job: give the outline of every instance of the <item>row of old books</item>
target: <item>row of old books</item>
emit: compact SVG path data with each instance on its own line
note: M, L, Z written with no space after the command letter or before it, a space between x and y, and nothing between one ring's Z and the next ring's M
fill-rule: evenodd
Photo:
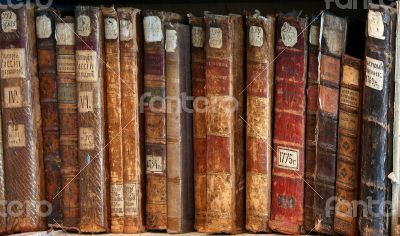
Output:
M166 230L170 233L181 233L195 230L206 233L275 232L298 234L312 231L325 234L370 235L400 234L398 218L399 168L391 168L400 164L397 147L400 120L396 121L395 74L400 68L395 70L396 9L387 6L370 4L365 37L357 34L362 26L353 27L349 20L324 11L310 19L296 13L264 16L257 11L253 14L239 15L221 15L206 13L203 18L189 14L187 18L175 13L129 8L76 6L73 17L53 9L35 9L31 6L0 8L1 26L0 34L2 142L2 158L0 162L0 200L5 202L0 209L0 233L35 231L50 227L83 232L141 233L145 230ZM366 42L365 57L351 55L354 48L364 44L359 41Z

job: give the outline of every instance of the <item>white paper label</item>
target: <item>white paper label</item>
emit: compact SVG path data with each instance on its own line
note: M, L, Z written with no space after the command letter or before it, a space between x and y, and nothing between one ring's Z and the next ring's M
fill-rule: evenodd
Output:
M124 194L125 200L124 198L125 204L125 215L128 216L136 216L138 212L138 191L137 184L135 183L127 183L125 184L124 185Z
M111 215L113 216L117 216L121 217L124 216L124 191L123 184L110 184L111 210Z
M298 37L297 33L297 29L293 26L286 22L283 23L281 30L281 36L283 44L287 47L293 47L297 42L297 37Z
M161 21L159 17L155 16L145 16L143 20L144 34L146 43L147 42L158 42L162 40L163 38L163 34L162 30Z
M263 29L261 27L257 26L251 26L249 30L249 41L250 45L257 47L261 47L263 45L264 33Z
M147 155L146 158L146 171L149 172L163 172L164 170L164 168L163 157L161 156Z
M46 16L42 15L44 16L37 16L36 19L36 29L37 37L40 39L50 38L52 31L52 27L50 19Z
M166 39L165 48L167 52L175 52L175 50L177 46L177 32L174 30L166 30Z
M384 25L382 16L381 12L377 12L372 10L369 10L368 15L368 36L383 40L385 39L384 32Z
M79 129L79 146L81 150L93 150L95 146L94 133L92 128L86 128L82 127L80 128ZM89 161L90 163L90 160Z
M25 125L23 124L11 124L9 125L8 126L8 146L11 147L25 147L26 145L25 129Z
M1 23L3 32L15 32L17 29L17 19L16 14L12 11L3 11L1 15Z
M16 86L14 88L14 86L12 87L5 87L4 90L4 106L7 108L19 108L23 107L23 100L20 87Z
M287 148L283 147L278 147L278 151L277 152L278 157L277 164L278 162L278 167L285 169L294 170L299 170L299 151L296 149Z
M195 47L199 47L199 48L203 47L204 43L204 33L203 28L194 26L192 29L192 45Z
M25 49L23 48L13 48L9 49L4 49L0 50L0 54L1 68L0 67L1 74L1 78L3 79L20 78L26 78L26 66Z
M210 47L215 48L221 48L222 46L222 30L220 28L216 28L212 27L210 29L210 34L209 43Z
M375 59L374 58L366 57L366 72L365 85L371 88L379 91L383 89L384 68L384 66L383 62Z
M319 36L320 32L319 27L315 25L311 25L310 27L309 40L310 44L314 46L318 46L319 44Z
M78 109L79 113L93 112L93 92L91 91L81 91L79 92Z
M133 26L131 22L127 20L120 20L120 40L123 41L127 41L132 39L133 37Z
M86 15L79 15L77 19L77 31L78 35L83 36L85 37L90 35L91 31L91 24L90 17Z
M105 38L108 39L116 39L118 38L118 34L119 32L117 20L114 18L105 18L104 22L105 24Z
M58 45L74 45L75 43L74 23L58 23L56 26L55 37Z

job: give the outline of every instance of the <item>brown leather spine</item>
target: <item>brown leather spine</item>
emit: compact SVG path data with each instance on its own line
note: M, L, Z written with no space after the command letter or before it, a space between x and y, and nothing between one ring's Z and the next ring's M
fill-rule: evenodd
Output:
M47 9L40 9L36 10L36 26L38 67L40 96L42 123L43 145L43 155L45 172L46 190L46 200L50 202L52 206L52 210L47 219L47 224L56 226L62 224L62 215L61 208L62 194L59 194L62 188L61 175L61 162L59 150L59 117L57 92L56 65L56 44L54 34L55 29L54 18L55 16L54 9L51 8Z
M0 38L0 60L2 64L0 69L2 102L4 149L4 164L5 174L7 209L16 214L8 214L7 223L7 233L34 231L39 231L45 229L44 206L40 201L45 200L45 193L42 144L41 119L40 111L39 84L37 73L37 59L35 29L31 24L35 22L34 9L31 4L15 9L3 6L0 10L1 23Z
M78 155L78 125L77 121L78 117L76 87L75 60L75 17L62 17L56 16L56 31L55 36L57 43L56 51L57 59L57 75L58 101L60 132L60 148L61 164L62 184L63 188L60 193L62 197L62 214L63 222L62 226L71 229L77 230L80 218L79 209L79 176L77 176L79 172Z
M4 157L3 144L2 125L0 122L0 201L4 202L0 206L0 215L1 213L0 220L0 235L3 235L7 233L7 207L6 202L5 181ZM2 117L1 112L0 111L0 121Z
M123 233L124 227L124 196L123 173L123 168L124 164L123 159L122 141L121 98L120 54L119 45L119 27L117 13L114 7L102 7L102 10L104 22L105 41L104 45L105 49L105 59L106 67L105 76L107 103L107 121L108 135L107 139L110 171L110 193L111 231L113 233Z
M304 205L304 227L306 231L310 231L314 229L315 224L314 215L314 190L316 154L316 124L318 108L318 62L319 46L320 24L320 18L310 18L309 38L308 47L308 68L307 91L307 100L306 123L306 141L305 164L305 176Z
M206 226L198 231L212 233L238 233L244 231L245 217L244 213L245 209L244 171L245 167L244 152L244 112L243 103L245 95L242 91L244 90L244 26L243 17L239 15L216 15L210 14L205 16L206 34L206 94L208 102L207 113L207 198Z
M324 12L321 18L321 27L319 63L319 101L316 132L317 132L317 147L316 170L314 200L315 222L315 230L320 233L333 234L334 203L335 193L336 162L337 144L338 113L339 99L339 90L341 63L340 62L341 56L344 52L346 43L347 25L346 19L335 16Z
M270 219L271 203L270 193L271 195L272 144L273 100L275 56L275 16L262 16L258 13L247 17L247 105L246 160L246 229L252 232L270 232L268 221Z
M166 23L166 47L166 90L167 98L166 102L167 108L167 194L167 233L183 233L192 231L194 222L193 179L193 151L192 118L190 101L187 99L191 94L190 65L190 29L188 25L177 23Z
M76 36L76 64L78 108L79 145L80 185L80 231L89 233L106 232L109 227L109 203L108 182L109 176L108 172L106 144L105 139L106 124L105 120L104 77L103 26L103 20L101 12L98 7L78 6L75 9L77 35Z
M145 227L145 216L144 214L145 204L144 147L144 114L139 110L140 106L140 97L143 93L143 89L142 28L142 22L140 10L132 8L117 8L120 31L120 65L122 93L122 121L123 133L122 131L124 165L123 169L124 173L124 213L125 217L124 228L124 233L140 233L144 231Z
M166 168L167 156L166 149L167 139L166 134L165 73L165 31L164 24L167 22L177 22L182 20L181 16L177 14L159 11L153 11L149 10L144 12L143 16L144 36L144 92L145 132L146 170L146 227L150 230L167 230L167 181Z
M195 216L194 229L199 229L204 228L206 215L206 153L207 149L206 138L206 113L205 92L205 88L206 84L205 79L205 60L204 39L205 33L203 17L197 17L189 13L189 19L191 26L191 48L192 54L191 58L192 90L192 94L194 99L193 104L193 142L194 164L194 198L195 204L194 208Z
M336 175L336 202L334 224L334 231L344 235L357 235L357 210L352 203L358 199L359 160L360 146L360 133L361 111L363 72L363 64L361 60L347 55L342 55L342 73L340 85L339 119L338 130L338 147Z

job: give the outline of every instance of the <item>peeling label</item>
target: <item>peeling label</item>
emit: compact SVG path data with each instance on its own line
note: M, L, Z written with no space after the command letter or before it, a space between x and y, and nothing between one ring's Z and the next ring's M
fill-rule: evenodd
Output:
M203 28L194 26L192 29L192 45L195 47L203 47L204 43L204 33Z
M58 45L74 45L75 43L74 24L75 23L58 23L56 26L55 37Z
M264 36L264 32L262 28L258 26L251 26L249 30L249 41L250 45L257 47L261 47L263 44Z
M37 16L36 19L36 33L38 38L41 39L49 38L51 35L52 31L52 27L51 22L49 17L42 15L44 16Z
M1 23L3 32L7 32L5 33L11 32L15 32L17 29L17 19L16 14L12 11L3 11L1 15Z
M277 161L278 167L285 169L295 170L299 170L299 150L295 149L288 148L282 147L278 147L277 156L278 156Z
M91 24L90 17L86 15L79 15L77 19L77 31L78 35L83 36L85 37L90 35L91 31Z
M218 48L218 49L222 47L222 30L219 28L211 27L210 30L209 46L213 48Z
M283 23L281 30L281 36L283 44L287 47L293 47L297 42L297 29L293 26L286 22Z
M155 16L145 16L143 20L144 34L146 43L147 42L158 42L162 40L163 39L163 35L161 21L159 17Z
M374 10L369 10L368 15L368 36L383 40L385 39L384 32L384 25L382 16L381 12L373 11Z
M383 61L381 61L368 57L366 57L366 72L365 85L371 88L379 91L383 89L384 70L384 66Z
M167 52L175 52L175 50L177 46L177 32L174 30L166 30L166 39L165 48Z
M133 37L133 26L131 22L127 20L120 20L120 26L119 24L120 30L120 40L123 41L127 41L132 39Z
M108 39L116 39L118 38L118 34L119 32L117 20L114 18L106 18L104 19L105 27L105 38Z

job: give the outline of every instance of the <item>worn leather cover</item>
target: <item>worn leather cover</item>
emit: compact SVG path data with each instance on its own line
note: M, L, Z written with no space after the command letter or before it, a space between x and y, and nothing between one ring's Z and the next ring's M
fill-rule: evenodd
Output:
M191 64L192 86L192 94L194 98L193 105L193 142L194 164L194 199L195 203L194 208L195 216L194 227L196 230L205 226L206 212L206 154L207 150L206 135L206 112L205 91L206 87L205 74L205 57L204 42L205 33L203 17L197 17L189 13L189 21L191 25Z
M56 43L54 35L55 29L54 17L55 17L54 9L51 8L47 9L36 9L36 26L37 48L39 83L42 123L43 145L43 155L45 172L46 188L46 200L50 202L52 206L51 214L47 218L48 225L55 225L62 224L62 214L61 210L62 194L57 194L62 190L61 173L61 160L59 150L59 119L57 89L56 65Z
M365 58L365 73L364 94L362 108L362 124L360 178L360 200L369 205L362 205L360 209L359 228L361 235L390 235L390 205L381 203L391 200L391 183L388 177L392 170L393 124L394 74L394 61L396 12L394 8L382 5L369 4ZM381 204L373 204L375 201Z
M308 17L279 16L277 20L276 54L280 56L276 59L275 94L274 121L274 154L272 174L271 217L269 224L272 230L288 234L300 234L304 232L303 226L304 182L305 147L306 115L306 93L307 71L308 43Z
M77 121L78 117L77 105L75 63L75 17L61 17L56 15L56 29L55 36L56 40L57 74L58 105L59 113L60 137L60 149L61 165L62 185L63 189L60 193L62 197L62 217L63 219L62 226L72 230L77 230L79 225L80 218L79 209L79 176L77 176L79 172L78 153L78 125Z
M193 156L192 112L191 114L191 102L186 98L191 96L190 61L190 26L178 23L166 23L166 41L165 45L166 53L166 82L167 128L167 233L183 233L192 231L194 224L194 213Z
M362 93L363 64L361 60L347 55L343 55L341 64L342 72L340 87L339 117L338 132L338 143L336 177L336 202L334 222L334 231L344 235L357 235L357 209L352 205L354 201L358 200L359 166L360 140L361 109Z
M106 127L105 117L104 70L103 33L103 19L99 7L79 6L75 7L76 27L76 65L78 108L79 145L80 185L80 231L89 233L106 232L109 227L109 191L108 193L109 179L107 153L105 138Z
M166 146L167 142L166 129L166 109L165 98L166 94L165 83L165 29L164 25L167 21L171 23L181 21L182 17L175 13L148 10L143 12L144 42L144 88L145 135L146 169L146 227L150 230L167 230L167 170L166 166L167 162L167 155Z
M347 29L347 19L332 15L324 11L321 17L319 65L319 91L318 95L319 99L318 108L317 125L316 129L317 137L316 174L315 181L314 204L315 218L315 231L327 234L333 234L334 203L335 193L336 161L337 146L339 91L341 64L341 55L345 52ZM331 209L326 209L327 205Z
M123 159L122 140L121 87L125 84L121 84L120 65L119 31L119 25L117 13L114 7L102 7L102 10L104 22L104 37L105 59L106 67L105 74L107 110L107 130L108 128L107 146L109 158L110 178L110 200L111 222L111 233L123 233L124 229L124 196L123 173L124 164Z
M244 111L243 104L245 95L244 91L244 21L241 15L221 15L207 14L205 18L206 31L205 35L206 65L206 95L208 103L207 110L207 180L206 187L207 191L206 200L207 209L205 227L197 230L201 232L214 233L228 233L235 234L243 231L245 224L245 179L244 172L245 168L244 151Z
M315 225L314 214L314 192L316 153L316 124L318 108L318 62L319 46L320 24L320 17L314 17L316 16L310 18L308 49L308 67L307 90L307 99L306 122L306 143L305 162L304 209L304 227L307 232L312 231Z
M273 108L275 53L275 16L261 16L258 11L255 14L247 16L247 99L246 153L246 229L252 232L270 232L268 225L268 221L270 217L271 203L271 180L272 158Z
M140 233L144 231L145 227L145 214L144 216L145 202L144 141L144 114L140 110L140 97L143 92L143 80L142 23L141 12L137 9L127 7L117 9L119 21L120 33L120 62L122 102L122 124L123 130L122 134L123 146L123 158L124 165L123 169L124 179L124 215L125 219L124 226L124 233Z
M5 182L5 176L4 161L3 140L2 129L2 125L0 122L0 200L4 202L6 201ZM0 205L0 214L2 214L0 217L0 234L3 235L7 233L7 214L6 216L7 211L7 207L5 204L1 204L3 205ZM0 121L2 116L0 112Z
M8 205L9 211L17 214L8 214L7 221L7 232L11 233L32 231L39 231L45 229L45 219L41 213L47 213L40 201L45 200L45 194L42 141L39 88L39 82L37 74L37 60L35 27L30 27L35 21L33 5L26 5L15 9L3 5L0 10L1 23L0 36L0 59L2 63L0 71L2 112L4 156L5 182L7 203L14 201L18 203Z

